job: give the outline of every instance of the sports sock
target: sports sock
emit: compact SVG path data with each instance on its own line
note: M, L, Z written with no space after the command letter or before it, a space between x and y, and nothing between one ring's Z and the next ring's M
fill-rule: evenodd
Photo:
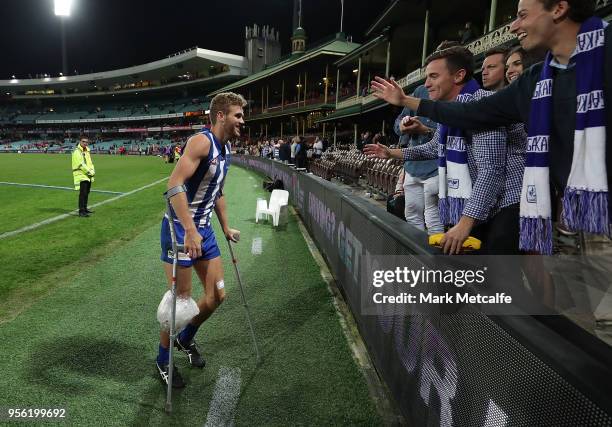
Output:
M166 347L165 349L160 343L159 348L159 352L157 358L157 362L160 366L167 365L169 362L169 351Z
M179 339L182 344L185 344L191 342L199 328L199 326L196 326L190 323L188 323L186 327L181 331L179 335Z

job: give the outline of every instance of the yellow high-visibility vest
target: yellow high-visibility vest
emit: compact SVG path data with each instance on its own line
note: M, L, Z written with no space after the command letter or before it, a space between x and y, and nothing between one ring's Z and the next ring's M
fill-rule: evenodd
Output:
M87 148L84 149L79 142L72 154L72 167L75 190L79 190L81 181L94 181L95 169L90 154L90 150Z

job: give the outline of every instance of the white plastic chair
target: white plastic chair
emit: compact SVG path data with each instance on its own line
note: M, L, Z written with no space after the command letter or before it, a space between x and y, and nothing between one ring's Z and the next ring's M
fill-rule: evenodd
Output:
M266 206L266 201L263 199L258 199L257 203L256 214L256 223L262 215L267 215L265 216L271 215L273 219L273 225L278 226L280 214L281 207L288 204L289 194L288 190L279 190L277 189L272 191L269 203Z
M258 198L257 200L256 211L256 222L257 224L260 218L265 216L267 219L267 213L268 209L267 202L266 200L262 198Z

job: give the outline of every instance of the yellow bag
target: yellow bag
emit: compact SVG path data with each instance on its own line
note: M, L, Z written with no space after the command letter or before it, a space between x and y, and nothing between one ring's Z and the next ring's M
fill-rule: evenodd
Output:
M481 247L481 241L475 237L469 236L465 241L462 246L464 250L470 251L475 250L479 250ZM429 235L429 245L434 247L441 248L441 240L445 233L437 233L439 234Z

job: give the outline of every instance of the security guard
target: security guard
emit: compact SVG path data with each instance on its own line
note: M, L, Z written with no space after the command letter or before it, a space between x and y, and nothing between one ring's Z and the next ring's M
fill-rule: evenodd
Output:
M81 136L80 140L72 154L72 167L75 190L79 190L79 217L88 217L91 212L87 207L88 198L91 187L91 183L94 181L95 169L91 159L90 152L88 148L89 141L87 137Z

